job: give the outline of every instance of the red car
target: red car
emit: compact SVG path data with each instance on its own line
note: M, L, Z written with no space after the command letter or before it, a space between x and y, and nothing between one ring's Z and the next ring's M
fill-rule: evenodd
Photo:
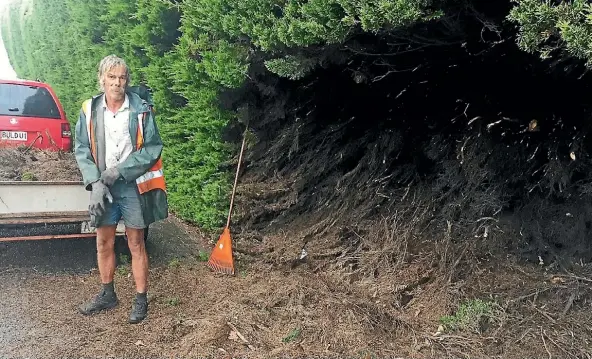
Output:
M0 80L0 147L24 145L47 150L54 150L71 151L72 147L71 129L62 106L53 90L48 84L35 81L13 80Z

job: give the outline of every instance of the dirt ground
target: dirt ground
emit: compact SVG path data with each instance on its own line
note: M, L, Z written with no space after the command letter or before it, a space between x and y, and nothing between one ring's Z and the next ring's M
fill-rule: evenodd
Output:
M587 260L567 266L542 257L527 262L524 256L502 250L486 252L479 241L444 242L440 239L398 238L388 226L381 232L340 233L347 223L326 227L337 218L354 223L362 207L346 203L349 216L303 203L308 209L290 217L287 210L295 201L286 184L277 188L256 178L246 182L258 184L250 192L247 184L239 188L236 215L238 226L233 232L237 275L231 276L212 273L205 263L216 238L206 237L198 229L173 218L151 228L148 249L152 264L149 319L137 326L126 323L133 295L133 281L125 248L119 247L116 288L121 304L114 310L88 318L78 314L76 306L96 293L99 282L92 241L0 244L0 358L254 358L288 358L317 357L330 358L592 358L592 291L592 266ZM0 180L80 180L72 154L11 149L0 154ZM286 200L278 205L266 197L265 189L274 194L286 192ZM416 222L391 222L402 233ZM287 218L270 221L269 213L282 214ZM370 271L362 272L354 267L363 262ZM300 260L304 243L307 256ZM409 208L422 208L417 203Z
M126 323L133 293L133 281L129 274L129 266L121 256L116 281L120 304L115 310L87 318L78 314L76 308L81 301L93 295L97 289L98 275L96 270L71 272L44 270L24 266L0 269L0 334L4 342L0 349L1 358L165 358L278 358L314 357L367 358L590 358L592 334L591 295L592 269L589 265L579 266L570 273L550 265L526 264L509 257L474 258L466 250L452 270L441 271L434 263L426 243L425 252L415 254L395 272L375 280L351 278L345 270L332 267L321 259L311 259L283 266L270 261L263 248L240 248L236 253L237 268L235 276L214 274L204 264L199 248L210 248L213 242L207 240L195 229L173 218L164 226L156 226L150 236L158 243L148 251L159 252L160 258L152 262L149 318L139 326ZM479 299L493 304L487 315L464 314L465 324L453 330L440 327L440 319L456 312L461 302ZM181 239L190 255L180 255L174 250ZM283 240L279 238L266 238L271 242ZM76 258L61 258L62 263Z

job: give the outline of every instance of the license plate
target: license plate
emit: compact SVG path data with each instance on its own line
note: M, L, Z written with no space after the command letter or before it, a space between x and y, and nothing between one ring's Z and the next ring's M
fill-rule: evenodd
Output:
M81 233L86 234L92 233L96 233L96 227L92 226L90 222L91 221L83 221L81 224ZM116 235L123 235L125 232L125 226L123 220L122 220L118 222L116 229Z
M0 131L0 140L24 141L27 141L27 132L19 131Z

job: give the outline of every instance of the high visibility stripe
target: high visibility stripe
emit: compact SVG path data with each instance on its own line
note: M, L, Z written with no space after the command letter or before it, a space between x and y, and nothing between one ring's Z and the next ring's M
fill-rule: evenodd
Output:
M162 168L158 169L157 169L146 172L144 175L140 176L137 180L138 183L145 182L154 178L161 177L165 176L164 175Z
M87 133L88 138L91 149L91 154L96 163L97 162L96 145L94 128L92 122L91 117L92 111L91 109L92 99L89 99L83 102L83 111L85 115L86 119Z
M144 133L143 132L143 125L145 113L141 113L139 114L138 115L138 126L137 145L137 149L139 150L143 144Z
M160 157L157 162L152 166L148 172L136 179L136 181L140 194L156 189L160 189L166 192L166 183L164 178L164 174L162 162ZM146 113L138 114L138 131L136 144L139 151L142 146L144 138L143 128L143 124L145 117Z
M166 192L166 183L164 178L164 174L162 169L150 171L136 180L137 184L140 193L144 193L156 189L160 189Z

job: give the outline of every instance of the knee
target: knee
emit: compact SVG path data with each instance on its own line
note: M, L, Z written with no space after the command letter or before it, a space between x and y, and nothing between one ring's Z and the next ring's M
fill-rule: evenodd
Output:
M136 231L132 231L128 232L128 246L130 250L130 252L134 253L138 253L144 251L145 251L145 245L143 237L143 231L141 230L134 230Z
M116 230L116 226L109 226L105 227L101 227L97 229L97 235L96 239L97 243L97 251L100 253L106 252L115 250L114 249L115 236Z
M128 237L128 245L131 252L136 253L140 252L145 250L145 246L143 242L143 241L134 240L130 240Z
M97 236L97 251L100 253L104 253L114 251L114 241L109 238L101 237Z

